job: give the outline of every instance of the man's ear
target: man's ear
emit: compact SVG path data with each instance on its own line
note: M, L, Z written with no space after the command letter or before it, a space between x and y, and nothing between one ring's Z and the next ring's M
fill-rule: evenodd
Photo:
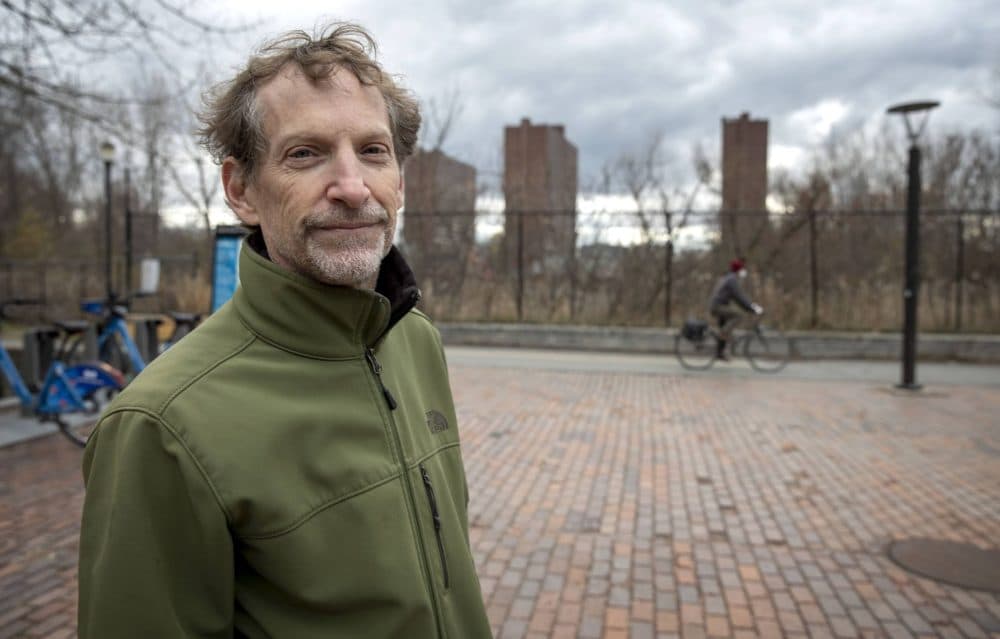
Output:
M230 156L223 160L221 168L221 176L226 200L228 205L243 223L252 226L260 226L260 218L253 198L248 196L249 185L247 183L246 176L243 166L234 157Z

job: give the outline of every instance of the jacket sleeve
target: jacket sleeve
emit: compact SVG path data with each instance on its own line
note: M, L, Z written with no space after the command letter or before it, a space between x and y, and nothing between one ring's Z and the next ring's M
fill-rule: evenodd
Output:
M231 637L234 600L233 546L225 514L205 474L170 428L149 413L122 410L105 417L88 444L83 463L86 491L80 537L78 633L81 639L209 637Z
M738 304L748 312L753 312L752 302L746 295L738 281L734 278L729 281L729 287L731 292L732 298L736 300Z

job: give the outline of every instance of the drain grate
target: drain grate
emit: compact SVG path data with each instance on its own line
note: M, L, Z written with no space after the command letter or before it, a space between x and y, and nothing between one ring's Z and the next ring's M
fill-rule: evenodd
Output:
M911 538L892 542L887 549L889 558L906 570L937 581L965 588L1000 593L1000 548L985 550L974 545L952 541L921 538Z

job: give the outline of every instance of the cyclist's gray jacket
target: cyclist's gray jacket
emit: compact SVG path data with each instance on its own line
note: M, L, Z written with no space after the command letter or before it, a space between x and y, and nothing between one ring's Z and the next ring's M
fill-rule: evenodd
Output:
M86 491L80 546L79 636L84 639L230 637L381 637L474 639L491 635L469 544L466 487L455 414L439 335L425 315L413 309L417 292L410 272L394 248L383 262L377 292L321 285L278 267L245 245L239 260L241 285L229 303L151 364L111 405L88 444L84 459Z
M732 300L736 302L748 312L753 312L752 302L743 291L740 282L739 274L731 272L720 278L711 296L709 307L712 309L729 305Z

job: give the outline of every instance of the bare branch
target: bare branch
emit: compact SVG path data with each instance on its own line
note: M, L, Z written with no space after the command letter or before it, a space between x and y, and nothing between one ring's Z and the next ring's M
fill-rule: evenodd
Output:
M464 105L459 88L455 86L444 94L440 101L431 97L427 104L427 125L426 129L427 137L431 142L428 148L432 151L440 151L451 132L453 127L464 109Z
M155 59L159 67L178 77L182 75L176 60L168 51L173 47L189 48L205 40L206 35L226 35L246 31L251 25L219 25L196 18L188 7L175 0L151 0L145 3L135 3L124 0L38 0L21 3L14 0L0 0L0 19L6 27L0 33L0 91L39 101L60 110L67 110L91 121L103 119L107 110L104 106L130 103L115 97L110 91L81 88L71 75L81 68L93 68L101 62L115 62L124 53L134 54L138 60Z

